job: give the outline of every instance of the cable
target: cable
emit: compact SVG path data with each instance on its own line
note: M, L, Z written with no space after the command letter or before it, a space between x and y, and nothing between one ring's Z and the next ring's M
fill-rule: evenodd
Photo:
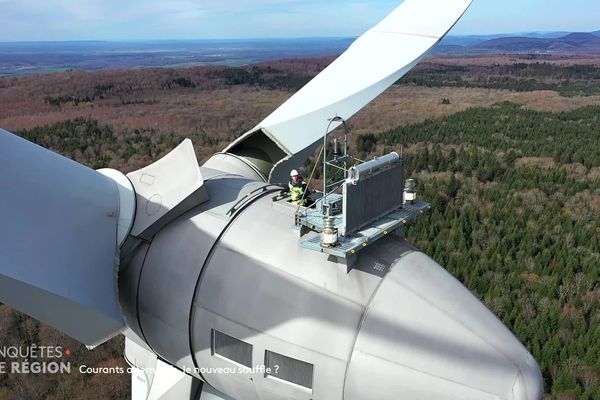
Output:
M298 212L302 203L303 203L306 195L310 186L310 184L314 176L315 171L318 164L318 161L320 158L324 148L322 147L317 157L312 171L307 184L307 189L303 194L303 195L300 200L301 200L296 212Z

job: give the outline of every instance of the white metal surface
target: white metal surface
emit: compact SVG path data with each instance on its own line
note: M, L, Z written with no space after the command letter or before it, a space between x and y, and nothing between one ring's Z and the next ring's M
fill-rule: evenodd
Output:
M157 360L155 376L148 395L148 400L166 400L173 399L187 400L192 399L190 391L191 387L190 386L192 377L164 362L160 360ZM174 396L174 393L178 393L180 396Z
M324 246L332 246L338 243L338 235L337 230L334 230L333 233L324 232L326 231L321 232L321 245Z
M118 221L117 241L119 247L123 244L132 227L135 215L136 205L136 198L134 189L128 178L121 172L113 169L105 168L96 171L113 180L117 186L120 202Z
M158 356L127 336L132 334L130 331L125 331L125 348L124 357L131 368L131 400L148 400L149 392L153 382L157 367Z
M379 400L407 399L488 400L526 400L540 399L543 395L543 379L536 363L526 349L502 323L476 298L444 269L423 253L413 252L402 257L384 279L365 314L349 365L344 395L345 400L362 400L369 397L370 393L377 392Z
M89 346L96 345L117 334L124 326L117 299L116 278L118 267L117 228L117 215L119 208L119 194L113 181L93 170L0 129L0 301L51 325Z
M202 389L202 393L199 400L234 400L234 399L224 394L217 391L217 390L206 384L204 384Z
M151 352L128 337L126 337L125 346L125 357L131 368L132 383L131 392L131 396L132 400L197 400L200 389L201 382L186 374L182 371L157 358L156 354Z
M188 209L208 199L208 195L203 187L203 181L197 161L191 140L186 139L172 151L159 160L144 168L127 174L135 189L137 206L134 224L131 230L132 235L146 239L150 239L159 229L186 210L178 210L189 198L196 197Z
M247 195L266 185L236 176L222 174L203 168L204 186L210 194L210 200L191 211L189 215L195 215L192 219L184 218L174 221L163 229L155 236L144 260L144 265L136 282L136 305L134 310L146 343L163 359L169 360L176 366L184 370L194 367L189 345L190 339L189 321L190 309L203 264L210 255L212 247L230 219L227 213L240 199L247 199Z
M147 380L146 375L143 370L135 367L131 367L131 400L147 400L148 396L148 384Z
M208 369L234 367L236 363L211 353L211 329L216 330L252 345L252 365L262 365L266 351L275 352L314 365L313 389L302 388L284 381L265 377L263 372L202 375L209 384L232 397L246 400L307 399L384 400L400 399L493 400L539 400L542 393L542 378L535 361L519 341L487 308L450 274L426 255L407 247L403 241L392 235L370 245L361 253L354 270L347 274L346 266L329 261L327 255L298 247L298 235L289 228L295 207L275 207L270 198L262 198L241 213L221 238L201 278L192 312L192 345L197 365ZM381 274L365 272L380 268Z
M261 129L290 156L299 153L319 140L329 125L328 119L338 116L346 120L370 102L409 71L441 40L468 8L473 0L406 0L386 18L355 41L348 50L292 97L253 129L231 144L226 151L231 149ZM330 131L339 126L340 122L330 123Z
M243 158L227 153L217 153L204 163L203 167L226 172L246 177L253 180L260 181L264 181L268 178L262 175L261 175L254 165Z
M404 204L406 204L406 202L415 202L417 197L415 192L409 192L405 191L404 194Z
M366 273L347 274L345 266L329 262L326 255L301 248L297 233L290 229L296 206L275 208L270 197L264 197L240 213L221 239L204 271L193 306L192 345L199 367L212 368L236 367L231 362L211 354L211 328L253 345L253 366L263 364L266 350L307 362L315 365L315 378L312 394L305 389L274 378L266 378L260 370L242 374L205 374L204 378L212 386L234 398L248 400L304 399L341 399L347 359L351 350L363 309L381 279Z
M366 177L371 175L378 171L382 168L400 162L400 156L396 152L392 152L383 156L354 166L349 169L347 181L355 186L359 180Z

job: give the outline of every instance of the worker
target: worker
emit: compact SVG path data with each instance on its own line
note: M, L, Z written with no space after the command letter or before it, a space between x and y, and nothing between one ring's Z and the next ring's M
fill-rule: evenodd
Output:
M307 185L302 178L297 170L293 169L290 173L290 180L288 185L291 195L291 204L306 206L308 202L308 194Z

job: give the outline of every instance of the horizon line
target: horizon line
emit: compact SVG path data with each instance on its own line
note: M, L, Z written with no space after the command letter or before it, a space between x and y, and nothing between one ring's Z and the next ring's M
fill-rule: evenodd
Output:
M282 40L316 40L323 39L327 40L342 39L356 39L361 35L341 35L339 36L308 36L254 37L218 38L204 38L154 39L150 38L144 39L72 39L50 40L0 40L0 44L21 44L44 43L128 43L151 42L191 42L214 41L267 41L271 40L275 41ZM445 38L452 37L457 38L480 37L507 36L539 34L565 34L580 33L599 34L600 30L586 31L576 31L551 30L547 31L512 32L483 34L448 34Z

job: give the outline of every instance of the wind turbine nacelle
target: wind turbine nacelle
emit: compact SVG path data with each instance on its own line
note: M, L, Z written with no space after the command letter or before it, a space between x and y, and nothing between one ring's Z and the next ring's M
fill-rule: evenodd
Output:
M0 288L0 300L52 325L88 345L95 345L129 327L124 333L141 348L221 392L236 399L370 399L375 390L380 398L426 398L432 394L444 399L539 399L542 394L542 378L536 363L524 347L485 306L443 268L398 236L388 235L361 251L351 270L324 254L301 246L298 232L293 226L297 207L284 201L274 201L282 188L257 180L255 171L242 158L221 153L199 168L189 140L155 164L124 176L114 171L94 171L1 130L0 147L3 185L13 189L6 192L3 219ZM41 202L51 207L52 213L35 205ZM25 244L37 243L35 252Z
M321 253L300 247L298 231L292 229L296 207L273 199L281 189L225 170L244 171L242 160L233 169L231 159L218 156L200 169L208 200L177 218L155 235L151 241L141 243L121 267L119 278L120 301L127 323L152 353L235 399L370 399L375 391L380 399L424 398L433 391L439 399L539 399L542 393L542 377L533 358L511 332L470 292L439 265L398 236L390 235L362 251L352 271Z

